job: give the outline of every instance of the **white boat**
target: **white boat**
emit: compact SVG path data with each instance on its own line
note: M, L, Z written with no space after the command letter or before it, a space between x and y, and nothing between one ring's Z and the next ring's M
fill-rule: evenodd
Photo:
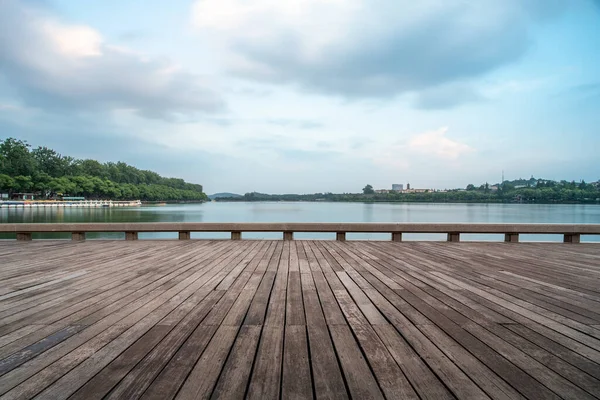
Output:
M123 201L101 200L79 200L75 201L43 200L17 200L15 201L0 201L0 208L38 208L47 207L80 208L111 207L138 207L142 205L141 200Z

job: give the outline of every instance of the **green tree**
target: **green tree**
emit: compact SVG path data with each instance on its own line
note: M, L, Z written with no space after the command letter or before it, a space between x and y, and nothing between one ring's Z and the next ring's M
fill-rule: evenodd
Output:
M15 177L14 178L15 184L14 186L15 190L19 191L20 192L26 192L30 191L33 187L34 185L30 176L26 176L20 175Z
M31 155L35 161L37 170L45 173L53 177L58 177L69 174L69 170L72 163L73 159L69 157L65 157L53 150L46 147L39 147L31 151Z
M373 194L375 193L372 186L369 184L368 184L362 189L364 195L365 194Z
M15 188L15 180L11 177L5 174L0 174L0 190L10 192Z
M30 145L25 141L18 140L13 138L7 138L0 145L0 173L2 173L14 177L19 176L31 176L35 170L35 161L29 151Z
M33 190L40 193L45 197L47 196L50 189L49 184L53 178L49 174L40 171L36 171L32 177L33 185Z
M108 174L103 164L95 160L85 159L87 160L79 160L77 163L79 169L82 175L86 175L94 177L105 178L109 175Z

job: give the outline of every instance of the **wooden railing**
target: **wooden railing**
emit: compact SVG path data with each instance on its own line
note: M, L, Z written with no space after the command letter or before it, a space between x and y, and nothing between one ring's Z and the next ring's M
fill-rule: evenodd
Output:
M61 223L24 223L22 224L0 224L0 233L15 233L17 240L26 241L32 239L32 233L71 233L72 240L85 240L87 232L125 232L125 240L138 240L138 232L178 232L180 241L190 239L192 232L230 232L232 240L240 240L243 232L283 232L283 240L293 240L294 233L300 232L323 233L321 232L335 233L337 241L345 241L347 233L390 233L392 241L400 242L404 233L440 233L447 234L447 241L458 242L461 234L503 234L506 242L519 242L519 234L564 234L564 243L579 243L581 235L600 235L600 224L478 224L456 223L79 223L75 224Z

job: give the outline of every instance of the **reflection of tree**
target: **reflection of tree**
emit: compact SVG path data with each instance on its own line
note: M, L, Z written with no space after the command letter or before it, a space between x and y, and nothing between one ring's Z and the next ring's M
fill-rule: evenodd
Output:
M104 208L65 208L61 207L51 208L26 208L0 209L0 219L7 223L101 223L172 222L202 222L203 218L202 213L193 213L193 219L189 219L189 208L194 207L203 207L197 204L195 205L180 205L164 207L120 208L116 207ZM94 233L90 232L85 235L91 239L119 239L124 238L123 233ZM33 239L69 239L71 234L65 233L35 233ZM6 234L0 233L0 239L14 239L14 234Z

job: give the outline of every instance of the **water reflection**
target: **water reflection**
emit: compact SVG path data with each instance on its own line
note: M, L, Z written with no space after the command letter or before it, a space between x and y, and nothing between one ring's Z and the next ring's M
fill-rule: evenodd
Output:
M364 203L363 206L363 218L362 222L374 222L374 204L372 203Z

